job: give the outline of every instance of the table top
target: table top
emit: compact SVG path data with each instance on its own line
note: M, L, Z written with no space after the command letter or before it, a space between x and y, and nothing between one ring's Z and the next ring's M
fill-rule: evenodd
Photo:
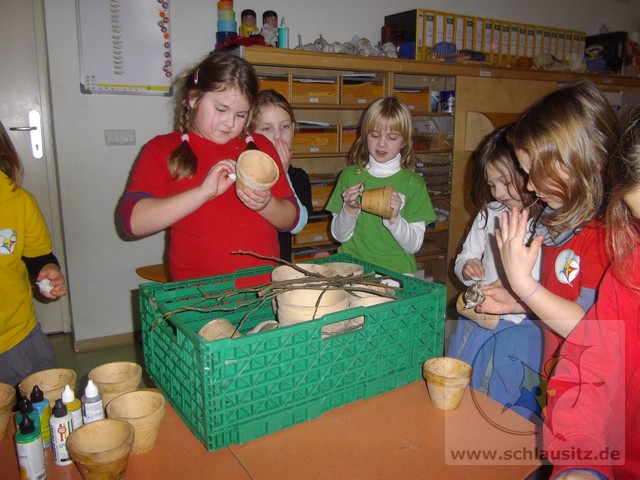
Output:
M370 399L357 401L325 413L320 417L241 445L233 445L210 453L190 431L168 403L155 448L146 453L130 456L126 476L127 480L152 478L173 479L246 479L257 480L298 478L313 479L370 479L447 478L483 480L524 478L540 465L535 454L540 435L533 424L482 394L468 389L459 409L447 412L437 409L431 405L425 382L418 381ZM19 478L13 435L16 427L12 421L7 437L0 444L0 471L7 480ZM63 467L54 465L51 449L47 449L47 479L82 479L75 464Z

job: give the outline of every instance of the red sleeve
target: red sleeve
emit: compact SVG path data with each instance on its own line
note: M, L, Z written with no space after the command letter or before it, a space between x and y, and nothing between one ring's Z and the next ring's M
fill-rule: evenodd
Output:
M137 160L132 174L128 192L140 192L160 198L164 198L168 195L169 183L171 179L167 163L171 152L178 146L180 141L178 135L174 134L169 134L156 137L148 142L141 152Z
M617 460L613 456L624 452L625 410L625 375L620 361L625 358L624 322L617 319L619 315L616 302L600 300L587 314L565 341L559 355L558 361L547 389L548 399L544 414L544 454L554 465L554 475L573 468L590 468L612 478L611 464ZM616 282L609 273L600 286L600 298L615 298Z
M585 288L597 289L610 263L606 251L605 236L606 238L606 230L600 221L593 227L591 223L584 229L585 237L585 241L581 255L581 266L583 264L581 286Z

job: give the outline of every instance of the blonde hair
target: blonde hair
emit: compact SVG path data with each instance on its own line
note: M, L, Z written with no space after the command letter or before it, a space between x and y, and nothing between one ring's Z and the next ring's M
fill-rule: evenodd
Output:
M13 186L12 190L16 190L22 183L24 175L24 168L21 160L2 122L0 122L0 170L7 175Z
M524 151L531 160L529 178L539 192L557 197L561 200L563 206L543 218L542 222L554 238L560 233L580 227L602 214L606 201L603 178L604 169L609 156L615 146L619 131L619 121L611 106L591 81L579 81L549 94L528 109L516 123L510 135L510 139L515 149Z
M248 134L248 126L253 118L258 91L258 79L252 66L242 58L227 52L213 52L195 67L181 74L176 82L179 87L180 94L177 106L178 128L185 135L192 130L199 106L199 101L206 92L222 92L236 87L245 97L249 103L250 107L245 128L244 135ZM169 172L177 179L193 176L197 168L197 159L190 147L188 141L184 140L171 154L168 163ZM196 98L192 108L189 101Z
M351 164L356 164L363 168L369 163L369 152L367 146L367 136L373 131L387 130L397 132L402 136L405 144L401 151L401 167L414 169L413 142L413 127L411 113L407 105L399 98L391 96L378 99L371 104L362 115L358 129L359 134L351 150L350 159Z

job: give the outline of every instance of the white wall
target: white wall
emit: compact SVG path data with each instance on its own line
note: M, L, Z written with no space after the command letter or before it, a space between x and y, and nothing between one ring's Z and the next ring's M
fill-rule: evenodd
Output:
M75 0L45 0L45 4L56 148L67 256L68 274L75 338L81 340L130 332L139 327L132 302L140 280L134 272L136 266L161 262L165 236L159 234L143 240L125 241L117 234L115 216L118 199L124 190L135 158L143 144L155 135L171 131L173 98L121 95L85 95L80 93ZM434 0L427 5L440 10L581 30L591 34L598 33L602 22L612 31L621 30L632 32L640 31L640 0L489 0L481 2L474 0L445 1ZM328 41L346 41L357 35L377 42L385 15L415 8L416 1L373 2L369 0L315 0L271 0L266 8L276 10L289 26L291 47L297 45L297 34L303 32L304 43L314 41L321 33ZM217 16L215 0L183 0L171 2L171 23L173 64L176 73L196 62L214 47ZM132 129L136 131L137 146L105 147L104 129ZM255 2L237 0L234 5L237 19L244 8L256 8L260 25L262 12L255 7Z

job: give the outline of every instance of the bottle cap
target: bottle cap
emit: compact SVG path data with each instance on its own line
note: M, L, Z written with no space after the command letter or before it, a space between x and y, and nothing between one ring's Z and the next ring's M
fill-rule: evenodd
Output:
M64 388L61 398L63 403L69 403L75 400L75 395L73 391L67 383Z
M35 424L31 418L27 415L23 415L23 416L19 425L19 430L21 434L29 434L34 432L35 430Z
M32 402L25 396L22 396L18 405L20 413L24 415L30 413L34 411Z
M52 411L53 416L58 417L58 418L66 416L68 412L67 413L67 408L62 399L60 398L61 399L57 399L53 408Z
M30 395L30 398L32 403L38 403L43 401L44 399L44 395L42 391L37 384L34 386Z
M85 396L88 398L93 398L98 396L99 392L96 385L95 384L91 379L89 379L85 389Z

